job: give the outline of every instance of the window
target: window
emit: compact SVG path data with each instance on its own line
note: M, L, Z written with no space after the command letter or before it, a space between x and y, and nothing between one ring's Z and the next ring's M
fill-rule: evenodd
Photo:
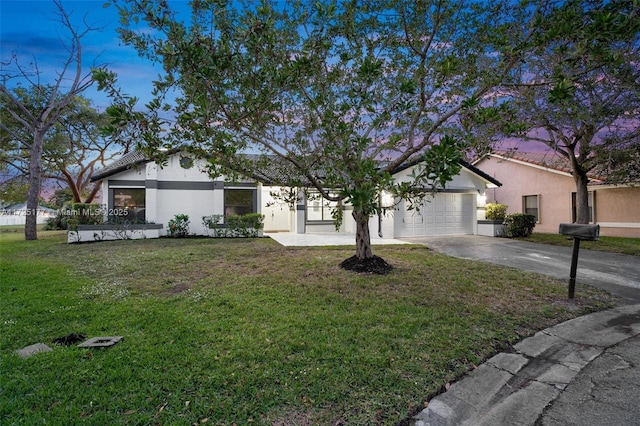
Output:
M326 221L333 221L332 212L338 205L339 203L325 200L319 192L311 192L307 198L306 209L307 221L313 222Z
M225 209L225 217L236 215L244 215L256 212L256 191L251 189L250 190L244 189L224 189Z
M589 219L589 223L594 223L594 192L589 190L588 195L588 205ZM576 206L576 192L572 192L572 222L576 222L577 213Z
M145 188L112 188L113 193L112 204L113 208L109 212L110 219L114 220L136 222L145 221Z
M523 210L525 214L530 214L535 216L536 223L540 223L539 212L539 195L529 195L523 197Z

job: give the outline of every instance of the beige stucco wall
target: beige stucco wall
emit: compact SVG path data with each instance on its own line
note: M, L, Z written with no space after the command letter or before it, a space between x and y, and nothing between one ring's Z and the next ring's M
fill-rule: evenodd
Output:
M595 197L595 212L596 220L601 226L600 235L610 236L633 237L640 238L640 187L620 188L611 187L605 188L600 188L596 186L588 188L594 191Z
M494 157L489 157L478 162L476 166L502 183L502 187L486 190L487 203L494 202L508 205L508 213L523 213L523 195L539 195L540 220L533 232L558 233L559 223L570 223L572 219L571 193L576 191L574 180L569 174L511 159L507 160ZM594 185L589 187L589 191L593 191L595 195L595 222L601 226L600 235L605 236L640 237L640 187L617 188Z
M560 223L571 222L571 193L575 191L575 183L572 177L566 173L560 173L544 168L533 167L511 160L504 160L491 157L477 162L476 166L486 173L494 177L502 183L502 187L486 190L487 202L502 203L508 206L507 213L523 213L523 196L530 195L539 195L539 220L533 232L557 233Z

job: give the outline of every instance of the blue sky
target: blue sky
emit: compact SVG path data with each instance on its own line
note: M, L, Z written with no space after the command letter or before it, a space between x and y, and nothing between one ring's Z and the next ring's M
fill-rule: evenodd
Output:
M57 71L62 69L62 63L69 57L61 41L68 40L67 33L56 19L56 8L52 0L0 0L0 58L3 64L15 53L20 63L26 65L36 60L44 81L54 79ZM149 100L153 80L158 78L158 70L148 60L140 59L133 48L125 45L119 39L116 30L119 25L118 13L114 6L103 8L107 0L63 1L62 4L65 10L71 14L71 21L78 29L84 29L83 19L93 26L103 28L99 31L91 31L82 39L83 51L83 72L88 72L94 63L98 65L106 64L110 70L115 71L119 77L119 84L124 93L139 97L143 102ZM98 92L94 85L83 95L93 101L96 108L103 110L110 102L104 93ZM186 10L184 15L188 16L188 2L184 0L169 0L170 5L174 8Z

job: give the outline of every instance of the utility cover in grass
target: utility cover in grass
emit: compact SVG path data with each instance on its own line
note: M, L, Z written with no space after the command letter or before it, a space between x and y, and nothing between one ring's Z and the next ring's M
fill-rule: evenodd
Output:
M107 336L103 337L95 337L88 340L78 345L78 347L85 348L100 348L113 346L123 339L123 336Z
M343 261L340 265L343 269L359 273L369 273L381 275L384 275L390 272L394 268L385 261L385 260L377 256L374 256L370 258L362 259L358 259L355 255Z
M43 343L38 343L31 345L16 351L19 356L23 358L29 357L38 353L44 352L48 352L53 350L52 348Z

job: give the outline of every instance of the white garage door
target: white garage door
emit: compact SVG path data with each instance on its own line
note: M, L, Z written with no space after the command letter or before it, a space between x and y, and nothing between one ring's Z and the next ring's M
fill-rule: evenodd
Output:
M394 217L395 237L401 237L466 234L473 234L473 227L475 216L473 209L473 194L439 193L432 197L427 197L419 211L407 209L408 205L403 201L397 206Z

